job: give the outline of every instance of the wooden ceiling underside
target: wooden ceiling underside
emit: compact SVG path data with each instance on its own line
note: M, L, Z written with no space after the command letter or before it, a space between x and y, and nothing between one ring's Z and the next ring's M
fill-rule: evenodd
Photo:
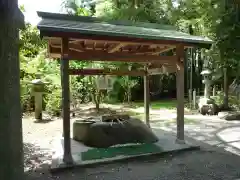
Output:
M177 47L173 45L160 45L162 44L156 45L157 44L148 45L140 43L128 42L123 42L96 40L73 39L69 39L69 49L73 51L80 52L85 52L88 50L97 51L101 51L110 53L121 52L125 52L130 54L139 55L158 55L164 52L167 52ZM49 39L49 46L61 50L61 39L59 38L53 38Z
M176 64L176 56L159 56L163 53L176 49L176 45L172 44L156 44L136 42L125 42L101 40L94 40L75 38L69 38L68 43L68 51L70 59L80 60L84 60L115 61L131 62L144 63L149 63L166 64L164 65L172 64ZM61 38L57 37L51 37L47 38L49 46L48 48L49 56L55 58L61 58L62 47L62 43Z

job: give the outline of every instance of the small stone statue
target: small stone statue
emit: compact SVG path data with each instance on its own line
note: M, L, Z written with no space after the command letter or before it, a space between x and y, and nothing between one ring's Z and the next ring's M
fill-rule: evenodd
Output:
M44 90L44 84L45 84L40 78L40 74L36 74L36 79L32 80L32 82L31 82L33 86L32 89L32 95L34 96L35 108L35 119L39 121L43 120L42 119L42 106Z
M200 98L198 105L199 109L199 112L203 115L207 115L205 114L212 115L216 115L218 113L219 109L217 105L215 104L214 100L210 98L210 86L212 83L211 76L212 72L208 69L206 69L201 72L201 76L202 74L204 78L203 83L205 84L204 93L204 97Z

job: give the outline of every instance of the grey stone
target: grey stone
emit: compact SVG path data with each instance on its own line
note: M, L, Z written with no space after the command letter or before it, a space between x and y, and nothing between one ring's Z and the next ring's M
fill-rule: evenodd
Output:
M115 119L119 119L126 120L130 119L130 116L126 114L121 114L123 115L105 115L101 116L101 121L104 122L112 122L117 120Z
M229 111L225 111L223 112L219 112L218 115L219 118L227 120L240 120L240 112L233 112Z
M125 120L121 119L116 120L114 117L112 122L108 121L101 121L97 120L93 121L75 121L73 125L73 136L74 140L79 141L88 146L102 148L111 146L119 144L136 143L153 143L158 141L158 139L152 131L141 121L137 119L131 118ZM103 119L109 119L104 117Z
M215 103L213 99L208 98L204 97L205 98L200 98L199 101L198 105L199 109L199 112L203 115L207 115L205 114L211 115L215 115L219 112L219 108Z

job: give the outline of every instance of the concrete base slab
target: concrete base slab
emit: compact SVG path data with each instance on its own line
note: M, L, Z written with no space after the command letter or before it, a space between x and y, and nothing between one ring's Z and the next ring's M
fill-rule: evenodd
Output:
M69 165L70 164L65 164L63 161L63 138L56 139L56 144L52 160L51 170L53 171L58 170L63 168L67 168L77 166L84 166L103 163L107 163L120 160L137 158L142 156L159 155L166 153L171 153L181 151L194 149L198 149L200 147L196 146L195 146L190 143L185 141L185 143L178 143L178 141L176 141L176 135L173 134L159 129L152 129L159 139L160 140L154 144L161 148L161 152L157 153L156 152L152 153L143 154L137 155L126 155L116 156L112 158L108 158L91 160L85 160L83 161L80 154L94 148L90 147L89 147L72 139L71 140L71 150L74 163Z

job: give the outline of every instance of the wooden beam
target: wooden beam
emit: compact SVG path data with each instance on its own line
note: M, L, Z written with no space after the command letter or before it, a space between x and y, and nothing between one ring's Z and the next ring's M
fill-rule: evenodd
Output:
M69 48L69 50L80 52L84 52L85 51L80 49L74 48Z
M173 49L177 47L172 45L164 48L152 49L140 49L138 48L143 45L141 45L134 43L131 42L127 43L119 43L116 45L110 48L111 49L107 51L110 53L112 53L117 51L121 48L127 45L135 45L139 47L134 50L135 51L123 50L124 52L128 52L132 54L144 54L155 55L159 55L159 54ZM84 41L82 40L74 40L70 42L69 43L69 48L71 48L71 49L79 52L83 52L86 50L91 50L94 48L85 48ZM51 42L51 38L49 41L49 45L52 47L57 48L61 48L61 43L55 43ZM94 44L96 44L96 42L101 42L101 43L106 44L106 42L104 43L104 41L100 41L88 40ZM103 50L101 51L105 51L107 50L103 47L104 48L96 48L95 46L94 50L99 50L97 51ZM192 48L192 46L184 46L185 49L190 48ZM158 45L151 45L148 47L152 48L150 47L160 46Z
M110 53L112 54L101 52L83 53L75 53L71 52L70 54L69 52L69 58L74 59L84 60L101 61L113 61L132 62L151 62L156 63L169 64L176 63L177 57L175 56L161 56L143 55L130 55L127 53Z
M136 71L122 70L117 70L101 69L69 69L69 74L72 75L109 75L124 76L128 75L129 76L143 76L147 73L145 71L141 70Z
M183 65L184 57L184 46L180 45L178 46L177 47L176 52L178 60L176 66L177 64L176 86L177 84L177 141L178 143L182 143L186 142L184 140L184 63Z
M71 39L69 42L69 44L79 44L79 41L81 43L83 41L78 39L74 40Z
M108 53L113 53L117 51L121 48L125 46L127 44L121 43L119 44L118 44L109 50L108 49Z
M182 44L185 46L189 46L193 47L199 45L195 43L185 43L180 40L165 40L151 39L135 38L124 36L126 37L120 36L95 35L91 34L84 34L76 32L63 32L47 31L41 30L41 36L46 37L67 37L73 39L85 40L92 41L97 41L113 43L123 43L141 45L151 45L155 44L160 45L175 45ZM206 44L206 46L208 46L210 47L211 45Z
M50 47L57 48L61 48L61 44L52 44L51 42Z
M79 44L68 44L68 48L71 50L79 52L84 52L85 50L85 49L82 43L77 43ZM59 48L60 49L61 48L61 44L51 44L50 46L54 48Z
M157 50L153 49L147 50L149 49L144 50L142 49L134 51L131 51L127 50L125 51L132 54L136 53L140 53L144 54L145 53L149 53L149 55L159 55L160 53L168 51L172 49L176 48L176 46L169 46L164 48L160 48ZM79 52L83 52L86 51L87 53L87 51L83 46L82 44L69 44L69 48L73 49ZM113 53L117 51L121 48L127 45L130 45L125 43L124 43L120 43L116 45L108 50L108 53ZM96 44L96 42L93 43ZM88 52L90 53L91 53L93 52ZM97 50L96 47L95 49ZM138 46L137 44L136 46ZM100 48L99 50L101 50Z
M50 53L47 55L49 58L60 59L61 57L61 55L59 54L54 53Z
M109 61L116 62L114 61L130 62L134 62L138 63L145 62L151 63L150 62L154 63L169 64L176 64L177 60L177 56L166 56L146 55L134 55L127 53L122 52L116 53L110 53L99 51L86 50L85 52L78 52L69 50L69 51L68 55L69 59L79 60L98 61ZM59 53L59 50L57 49L52 49L52 51L51 53L55 54Z
M72 164L73 162L73 160L71 152L70 131L70 99L69 80L69 73L68 75L69 66L68 51L69 53L68 44L68 40L67 38L63 38L62 40L61 65L61 73L62 93L62 99L63 119L63 129L64 143L64 147L63 162L67 164Z
M153 55L157 55L161 53L166 52L175 48L177 47L173 46L168 46L170 47L161 48L158 50L156 50L156 51L151 54Z

